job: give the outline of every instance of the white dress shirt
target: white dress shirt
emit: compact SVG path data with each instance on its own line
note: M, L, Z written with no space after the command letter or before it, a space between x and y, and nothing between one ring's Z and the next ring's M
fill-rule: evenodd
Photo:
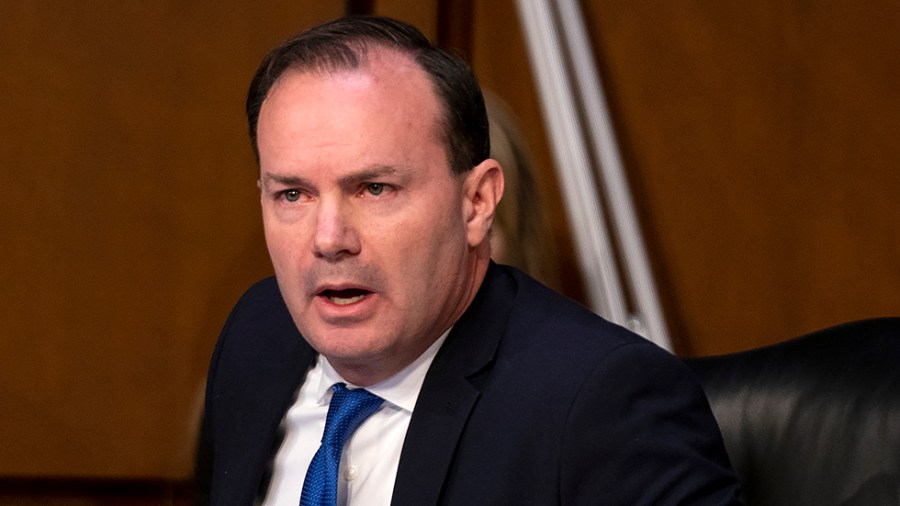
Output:
M437 352L449 333L449 329L415 361L395 375L366 389L385 400L381 408L358 428L344 447L338 477L338 506L386 506L390 504L402 446L413 411L426 374ZM276 455L271 482L263 506L295 506L299 504L303 484L309 463L320 446L333 384L344 381L351 388L356 388L340 376L321 354L298 391L296 399L282 421L284 439Z

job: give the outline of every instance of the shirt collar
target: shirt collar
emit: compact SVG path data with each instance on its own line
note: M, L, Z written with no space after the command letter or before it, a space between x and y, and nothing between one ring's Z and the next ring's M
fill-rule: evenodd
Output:
M394 375L378 383L367 388L367 390L405 411L412 412L428 370L442 344L450 333L449 328L427 349L416 360ZM322 369L317 390L317 401L319 405L326 405L330 400L332 392L331 387L336 383L347 383L348 387L353 388L358 387L344 380L334 369L326 358L319 354L316 367Z

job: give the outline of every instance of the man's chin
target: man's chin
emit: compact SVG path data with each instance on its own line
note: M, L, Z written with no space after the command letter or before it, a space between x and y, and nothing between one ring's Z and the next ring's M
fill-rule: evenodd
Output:
M306 338L312 347L332 363L338 362L353 367L362 367L378 362L385 356L389 354L384 346L378 346L373 343L379 342L378 337L373 335L368 336L360 331L347 331L343 330L315 334L315 338Z

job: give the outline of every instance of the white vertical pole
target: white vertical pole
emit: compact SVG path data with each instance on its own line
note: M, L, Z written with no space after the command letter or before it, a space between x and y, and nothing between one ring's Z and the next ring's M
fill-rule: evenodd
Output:
M546 1L518 0L519 11L525 31L532 69L542 98L541 102L556 165L560 168L560 181L568 214L570 218L577 255L585 279L591 306L594 311L613 322L626 325L628 321L619 275L596 189L596 183L590 166L574 100L574 94L564 66L564 54L556 36L550 9Z
M518 0L518 6L554 157L558 170L580 264L584 275L593 310L611 321L631 328L667 350L672 350L652 271L646 253L601 83L580 9L575 0L556 0L562 29L557 29L550 0ZM615 236L611 235L606 225L589 153L593 153L600 166L598 170L604 197L608 199ZM629 290L624 287L615 259L614 240L621 246ZM629 315L625 305L625 293L633 295L637 313ZM576 93L582 104L587 124L586 132L576 105ZM576 86L572 85L569 71L566 66L567 56L571 59ZM565 35L565 46L560 41L560 31Z
M648 259L640 228L608 108L603 86L598 72L580 7L576 0L558 0L562 32L566 38L570 53L578 91L583 105L594 154L599 163L600 178L612 215L612 221L624 256L622 263L626 271L631 294L634 298L637 312L633 319L634 329L667 350L672 350L651 266Z

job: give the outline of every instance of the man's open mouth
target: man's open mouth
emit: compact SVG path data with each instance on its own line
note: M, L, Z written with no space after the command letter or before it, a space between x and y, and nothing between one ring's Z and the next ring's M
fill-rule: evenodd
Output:
M331 302L338 305L348 305L360 301L371 292L366 290L353 288L354 289L333 290L329 289L321 292L320 295L326 298Z

